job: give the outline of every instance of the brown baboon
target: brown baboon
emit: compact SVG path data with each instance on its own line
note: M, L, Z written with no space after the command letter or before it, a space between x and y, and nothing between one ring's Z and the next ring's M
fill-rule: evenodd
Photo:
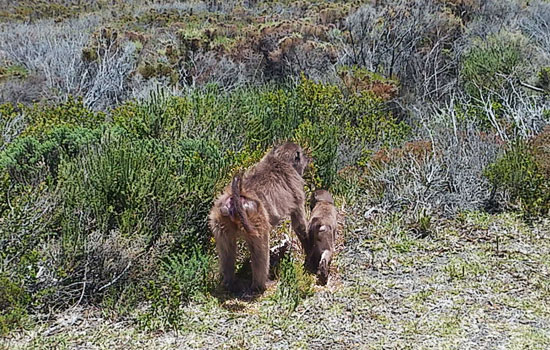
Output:
M327 190L318 190L314 192L311 201L311 208L312 210L307 234L308 236L306 252L306 266L307 270L318 275L319 281L323 285L327 283L329 270L332 257L334 250L334 242L336 238L337 224L337 213L332 196Z
M250 169L243 175L236 175L233 179L231 186L226 187L223 193L216 201L209 215L209 225L215 237L223 283L229 290L237 290L235 278L236 241L238 237L242 237L246 242L251 255L252 279L252 290L264 291L268 277L269 263L269 232L284 218L290 216L293 228L304 248L306 243L305 199L303 173L309 161L300 146L291 142L287 142L273 149L264 156L262 160Z

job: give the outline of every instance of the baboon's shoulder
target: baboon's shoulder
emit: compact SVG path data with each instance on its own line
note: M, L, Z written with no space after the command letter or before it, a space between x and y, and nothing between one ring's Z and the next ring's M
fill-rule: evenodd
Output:
M336 221L337 212L335 206L330 203L322 201L317 203L313 210L311 214L312 220L317 219L322 221L325 223Z
M245 174L244 186L257 188L265 186L270 186L278 184L285 184L291 186L303 186L303 179L297 172L292 165L280 160L272 155L264 158L261 162L257 164Z

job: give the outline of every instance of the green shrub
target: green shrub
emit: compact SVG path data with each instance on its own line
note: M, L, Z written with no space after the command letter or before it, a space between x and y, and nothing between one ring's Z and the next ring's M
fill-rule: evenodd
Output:
M235 144L242 146L243 136L247 127L246 120L248 114L245 109L254 103L255 94L254 90L242 89L229 94L222 92L214 85L201 89L194 90L184 97L167 97L162 89L152 93L149 99L142 101L136 101L128 102L112 111L113 123L125 130L135 138L151 138L167 140L177 140L182 138L203 139L218 143L228 149L236 149Z
M538 74L538 79L537 86L541 88L547 92L545 93L550 93L550 67L542 67Z
M55 219L59 204L56 192L58 168L62 158L73 157L100 135L86 129L61 127L54 129L39 139L29 136L20 137L10 144L0 155L0 174L2 181L0 185L0 194L3 200L0 209L2 216L0 223L0 271L8 271L22 281L22 288L33 295L33 300L38 300L45 296L54 282L50 281L38 281L37 275L42 266L52 263L50 252L43 250L43 245L60 232Z
M466 54L463 60L460 74L463 81L465 91L470 95L476 98L480 98L482 94L493 91L498 90L504 86L506 77L514 76L517 72L516 69L522 62L523 37L509 33L503 33L490 37L486 40L477 42Z
M181 246L190 247L191 243L200 244L204 247L209 240L210 234L207 225L207 217L209 212L220 181L227 174L232 162L228 155L213 143L207 141L190 139L180 141L175 151L176 161L180 167L182 200L180 204L185 221L177 241Z
M280 264L279 271L279 281L276 293L273 295L272 300L289 311L295 310L302 300L312 295L314 291L313 287L314 283L314 277L306 272L300 262L296 261L291 256L285 256Z
M19 283L14 282L13 280L3 274L0 274L0 336L6 335L10 330L16 327L21 327L27 316L27 308L30 303L30 297Z
M66 126L60 126L52 129L45 134L37 137L31 136L25 136L18 138L7 146L5 150L0 154L0 170L7 172L12 183L30 185L34 185L46 179L55 182L57 179L58 167L62 157L72 158L76 156L83 148L99 139L100 132L88 129L78 127L70 128Z
M23 134L38 137L47 132L51 129L62 126L77 127L92 129L96 128L105 121L105 115L100 112L95 112L85 107L81 98L68 97L67 101L56 105L50 105L36 104L23 110L25 114L25 118L28 125Z
M225 93L213 85L192 91L184 97L168 97L158 90L148 100L128 102L113 110L108 121L104 115L88 111L78 99L56 106L21 107L27 126L23 134L7 144L0 154L0 189L2 197L0 228L0 271L8 271L38 307L67 306L76 303L103 303L113 312L126 313L145 299L141 291L147 291L151 308L142 319L148 324L159 315L169 321L154 327L179 328L183 304L206 292L211 282L210 272L212 243L206 219L214 198L230 180L236 171L256 163L273 144L293 139L305 147L315 160L307 180L316 187L334 186L345 191L354 184L336 173L341 166L355 164L365 152L382 144L400 143L408 128L386 111L383 101L369 92L348 93L336 86L317 83L304 79L296 86L271 86L244 88ZM288 261L281 271L282 284L276 296L292 309L310 293L313 281L295 261ZM8 119L20 114L13 107L1 112ZM341 147L358 151L342 160Z
M55 281L49 278L51 269L56 270L52 258L57 254L53 246L49 244L50 240L56 236L58 232L54 220L58 205L54 191L44 184L36 187L24 186L15 194L9 192L9 210L5 210L0 221L0 270L5 272L21 287L22 293L30 296L34 310L38 311L49 306L42 302L51 296L52 288L60 281ZM25 309L29 309L30 304L26 303ZM13 304L13 308L18 309L17 304Z
M56 205L54 197L45 186L40 186L35 188L28 186L22 188L18 194L9 196L9 210L4 211L0 223L0 271L9 271L18 274L26 275L30 281L37 263L40 260L38 254L39 244L50 228L49 223Z
M150 308L139 316L140 323L144 328L151 329L161 328L179 330L183 325L184 312L181 308L188 302L202 298L213 286L215 279L213 260L211 256L203 252L201 247L196 246L189 253L175 254L168 256L162 264L161 271L157 279L150 281L144 289L145 299L150 302Z
M267 93L261 96L260 106L266 106L270 109L262 114L257 113L257 118L264 120L261 124L262 134L252 127L250 133L254 135L263 134L262 140L268 141L259 147L265 147L273 142L289 139L294 139L309 151L314 160L314 181L316 186L329 187L333 184L339 164L339 147L352 148L364 152L370 148L374 149L377 144L389 144L400 143L408 133L408 128L405 123L397 121L386 109L382 100L369 91L347 94L336 85L317 83L303 78L292 92ZM350 156L344 164L352 164L360 159L356 156ZM248 139L247 143L253 144L255 140Z
M339 145L364 150L381 143L399 143L408 132L407 125L397 121L385 108L383 100L368 91L348 94L336 85L317 83L303 77L298 86L284 87L267 86L260 88L242 88L229 93L222 92L214 84L183 97L165 97L162 91L154 92L148 101L127 103L113 111L113 121L135 137L174 140L181 138L208 139L231 151L264 152L270 147L280 142L293 139L301 143L315 159L315 177L320 186L330 187L335 179ZM357 159L351 158L351 163Z
M174 220L174 216L183 216L181 210L195 214L204 212L204 204L212 199L214 186L226 167L224 156L215 146L205 141L183 140L175 145L153 140L130 140L123 137L111 139L110 134L106 134L100 145L89 149L86 153L72 161L64 163L62 188L66 191L66 205L89 209L95 219L97 227L105 233L116 227L128 234L135 231L134 224L144 229L155 231L153 226L162 227L164 222ZM153 221L148 215L160 216Z
M22 184L35 184L41 180L45 170L49 168L47 163L54 157L50 152L51 148L43 146L39 141L32 137L18 138L6 151L2 152L0 160L0 168L8 173L10 178L14 182Z
M504 155L492 164L487 167L485 174L495 191L501 191L509 197L512 204L517 205L526 215L547 214L550 208L550 184L549 179L545 177L536 161L528 144L519 140L512 143Z
M305 120L298 128L294 137L299 144L306 149L310 151L313 162L312 167L313 171L305 175L316 188L327 188L331 186L336 178L337 166L336 162L337 158L338 144L338 127L325 122L320 122L316 124L312 124L311 120Z
M215 271L212 256L204 252L202 247L197 245L190 250L190 253L182 253L169 255L162 264L162 271L160 279L166 281L165 285L171 285L180 292L176 293L183 302L188 302L203 295L212 288L214 280Z
M242 96L248 104L244 108L244 112L247 117L245 134L246 144L256 148L265 149L274 144L283 140L287 140L291 138L295 130L304 118L299 113L298 109L299 97L296 92L292 90L276 89L267 89L258 93L246 94Z
M172 199L177 196L179 186L175 177L175 169L170 169L170 155L164 150L162 145L144 142L128 142L124 140L110 140L108 135L100 145L89 149L83 156L71 161L64 163L61 176L62 180L61 186L65 191L65 200L68 207L76 207L84 209L89 209L98 229L106 234L116 227L129 235L133 230L133 225L143 226L147 224L139 220L146 220L146 214L156 206L165 207L170 205L165 199Z
M113 112L113 120L116 125L120 126L134 136L140 138L157 138L161 139L168 138L172 139L180 137L184 134L185 122L186 117L190 112L191 105L186 98L165 97L163 90L158 90L152 94L148 100L140 102L129 102L117 108Z
M94 277L88 277L88 293L92 295L101 296L97 292L110 282L114 276L121 275L125 276L120 282L124 283L127 276L132 276L131 280L149 279L153 275L159 260L173 252L187 251L197 245L208 248L210 234L207 227L207 218L214 196L216 185L227 167L225 155L214 145L205 141L185 140L175 143L170 143L154 140L134 140L121 135L106 133L99 145L92 147L74 159L61 162L59 176L59 187L61 202L58 220L62 250L57 263L61 272L71 276L63 281L69 284L85 278L86 269L94 269Z

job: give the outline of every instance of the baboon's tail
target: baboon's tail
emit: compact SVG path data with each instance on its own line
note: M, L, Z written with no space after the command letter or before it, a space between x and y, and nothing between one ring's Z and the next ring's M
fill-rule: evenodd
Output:
M236 212L245 230L249 233L254 233L255 231L250 224L246 212L243 207L241 200L241 196L242 180L241 173L234 176L232 183L232 201Z

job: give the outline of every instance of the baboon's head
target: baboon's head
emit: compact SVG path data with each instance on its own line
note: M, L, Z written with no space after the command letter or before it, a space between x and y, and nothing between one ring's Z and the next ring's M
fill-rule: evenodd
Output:
M282 160L291 164L301 177L302 176L306 167L309 164L310 160L304 152L302 148L298 145L292 142L287 142L277 147L272 151L274 156Z
M313 194L310 201L310 207L312 211L315 206L316 206L318 202L322 201L327 203L334 204L334 201L332 195L326 190L316 190Z

